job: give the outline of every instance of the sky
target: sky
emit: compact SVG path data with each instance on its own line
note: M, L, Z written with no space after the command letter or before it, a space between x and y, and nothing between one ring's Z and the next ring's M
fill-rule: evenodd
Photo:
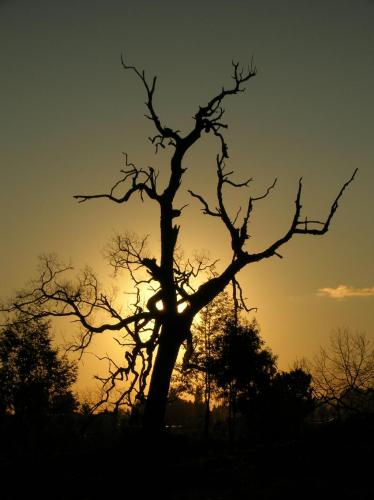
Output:
M333 330L344 327L367 333L374 340L373 201L374 171L374 1L364 0L253 0L207 1L49 0L0 0L0 212L0 297L9 297L36 274L38 254L55 253L65 261L71 260L78 269L88 265L95 269L104 283L111 281L111 271L103 257L103 250L112 234L129 230L150 237L156 257L159 244L158 221L154 206L134 199L127 205L114 205L102 199L78 205L72 195L107 192L119 178L125 151L137 166L151 165L166 173L170 150L156 155L148 139L154 130L145 116L145 92L135 75L122 69L120 55L150 76L158 75L155 106L163 124L186 132L192 125L195 112L230 81L232 59L246 66L253 56L259 74L248 82L246 92L225 101L229 166L238 180L253 177L249 192L226 191L226 200L233 214L249 195L258 196L277 178L277 185L268 198L257 203L250 224L249 251L259 251L281 236L290 224L299 177L303 178L303 215L323 220L342 185L358 167L358 175L342 199L329 233L323 237L297 236L280 251L284 259L273 258L247 267L239 276L249 306L259 308L255 315L267 344L278 357L279 367L287 370L297 358L310 357L325 343ZM177 203L188 204L181 218L181 246L187 255L203 250L223 266L230 260L230 245L222 226L202 214L198 202L187 195L190 188L213 202L215 186L215 158L219 145L209 136L203 137L186 158L187 173ZM87 358L81 372L81 388L90 383L97 362ZM111 349L109 341L101 338L99 349ZM65 337L64 327L57 328L57 338Z

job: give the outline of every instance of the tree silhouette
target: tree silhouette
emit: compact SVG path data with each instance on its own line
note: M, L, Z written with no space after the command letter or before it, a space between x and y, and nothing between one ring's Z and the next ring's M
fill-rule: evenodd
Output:
M247 415L250 425L254 428L263 427L269 437L274 436L284 435L288 436L298 434L307 415L311 413L315 406L311 374L300 367L296 367L288 371L282 371L275 374L268 389L263 392L255 403L254 408L245 406L244 411Z
M71 390L71 386L76 381L77 366L64 356L60 356L58 350L52 346L48 323L38 320L32 320L25 323L20 321L4 327L0 333L0 413L13 413L17 415L41 415L49 413L63 413L73 411L77 406L77 402Z
M188 363L178 363L172 384L175 395L195 396L195 401L204 401L205 409L204 434L208 438L211 408L211 400L224 403L228 412L228 420L229 436L234 437L235 417L236 413L245 416L249 432L259 434L260 430L271 433L289 431L298 431L307 414L314 408L314 401L311 374L296 361L294 368L289 371L278 371L276 357L265 345L260 333L260 328L255 320L249 323L240 315L235 314L235 307L227 292L223 292L201 311L199 320L192 329L193 341L193 351Z
M172 381L172 385L175 393L179 395L191 396L195 397L195 401L202 401L205 409L204 414L204 436L208 438L210 425L211 405L212 399L218 395L218 388L215 382L215 376L214 369L221 354L219 346L218 338L222 336L229 320L234 318L234 302L230 298L228 293L223 291L200 311L198 322L196 320L191 328L192 342L189 346L185 346L185 351L182 362L177 364Z
M227 402L228 411L229 437L233 441L235 432L235 418L239 409L242 413L253 413L256 408L257 401L262 398L268 393L273 378L277 370L276 363L276 358L272 353L270 349L266 348L260 334L259 326L255 320L250 323L243 321L239 322L232 319L228 319L221 335L214 338L214 350L216 355L212 361L210 367L213 379L218 388L220 396Z
M247 265L275 256L280 257L280 248L297 235L323 235L328 231L342 195L355 176L356 170L349 180L343 184L323 221L302 216L302 179L298 183L294 213L288 227L283 234L261 251L253 253L244 247L249 236L248 225L255 203L267 197L275 185L276 181L262 194L249 197L241 219L239 211L235 216L230 214L224 200L225 188L247 189L251 179L238 182L233 179L233 171L227 169L228 147L224 135L227 125L223 121L224 112L223 104L228 98L243 93L245 84L256 75L256 67L251 63L247 69L241 69L238 63L233 63L232 85L228 88L222 88L205 105L199 106L193 118L193 125L186 134L164 125L155 107L156 77L148 79L144 73L121 59L124 69L133 73L144 87L146 96L147 117L157 130L151 140L157 152L160 147L171 151L167 181L162 186L154 167L140 168L127 160L119 181L105 194L77 194L76 199L80 202L103 198L118 204L124 204L136 194L156 205L160 215L160 256L154 257L147 248L146 238L135 238L130 235L118 236L113 242L110 254L111 264L117 269L125 269L133 279L136 299L131 310L124 312L116 306L114 298L101 290L98 280L92 271L86 270L74 282L63 277L72 266L66 266L49 257L43 258L39 277L31 290L20 292L13 300L7 311L22 311L32 317L63 316L78 319L84 331L78 347L85 350L93 335L105 332L122 332L125 351L125 364L119 365L110 360L110 374L103 380L106 402L112 397L116 409L123 404L133 404L135 398L145 400L144 427L151 431L162 430L170 380L182 342L191 343L191 326L196 315L232 282L236 283L237 273ZM201 206L203 213L224 224L231 241L232 256L221 272L205 277L197 286L193 284L194 278L212 265L205 259L179 261L176 252L180 227L175 221L181 215L183 208L176 205L176 195L182 188L184 175L187 168L184 163L185 154L206 134L211 134L217 140L218 152L216 159L216 208L211 207L204 197L193 191L188 192ZM144 305L141 301L141 288L146 283L154 292ZM119 394L115 389L125 381L125 386Z
M339 414L343 411L357 413L368 411L374 412L374 348L365 333L354 333L347 329L337 329L330 337L330 342L327 348L321 347L312 364L313 382L316 395L322 402L327 404Z

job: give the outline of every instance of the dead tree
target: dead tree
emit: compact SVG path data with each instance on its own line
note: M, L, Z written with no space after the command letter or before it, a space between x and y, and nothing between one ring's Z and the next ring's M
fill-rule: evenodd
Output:
M79 194L74 197L80 202L103 198L124 205L134 194L147 199L159 208L161 252L157 258L149 254L145 239L137 239L128 235L120 236L114 241L110 254L111 263L117 269L124 268L133 279L136 299L130 312L122 313L110 296L102 292L96 277L91 271L86 271L75 281L69 281L64 277L69 268L48 257L43 257L41 273L32 290L18 293L7 311L20 311L30 316L67 316L78 320L83 330L78 347L83 350L88 346L93 335L109 332L123 332L122 344L125 349L125 361L122 366L109 359L110 373L103 381L105 402L115 393L114 408L124 404L133 404L134 398L145 400L144 425L147 430L156 431L162 429L170 381L180 347L184 343L191 345L191 325L195 316L233 281L238 286L236 274L247 265L275 256L280 257L279 249L296 235L324 235L328 230L344 191L353 180L356 172L343 184L323 221L303 217L301 211L302 179L298 181L293 218L284 234L260 252L252 253L245 246L248 237L248 223L256 202L267 197L275 185L276 181L260 196L250 196L242 217L230 215L224 200L224 190L228 187L236 189L248 188L251 178L238 183L232 179L233 171L227 170L228 148L224 135L227 125L222 121L224 115L223 102L243 92L245 84L256 75L256 67L252 64L246 69L241 69L238 63L233 63L232 86L221 90L195 113L192 128L185 135L164 125L155 107L156 76L150 81L143 72L121 60L124 69L133 73L144 87L146 95L147 117L157 130L151 140L157 151L160 147L170 149L170 168L167 180L161 187L155 168L139 168L127 160L121 179L105 194ZM189 191L191 196L199 202L203 213L223 223L230 237L233 258L220 273L210 274L200 286L192 286L193 277L212 266L204 260L180 262L175 255L180 227L176 222L183 209L175 205L175 196L181 188L186 167L183 162L186 152L205 135L210 133L217 139L218 151L216 158L216 185L217 205L212 208L200 193ZM144 306L141 302L140 291L145 282L154 291ZM122 392L116 392L117 384L126 381Z
M339 415L343 414L373 412L374 392L374 347L365 333L353 333L348 329L337 329L330 337L330 342L327 348L321 347L312 364L313 383L315 394L320 403L328 406Z

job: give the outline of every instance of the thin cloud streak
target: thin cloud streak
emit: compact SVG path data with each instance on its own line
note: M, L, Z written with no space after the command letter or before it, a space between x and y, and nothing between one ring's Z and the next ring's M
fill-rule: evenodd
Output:
M335 299L339 299L349 297L367 297L374 296L374 287L362 288L358 288L352 287L345 285L340 285L335 288L320 288L318 291L318 295L325 296Z

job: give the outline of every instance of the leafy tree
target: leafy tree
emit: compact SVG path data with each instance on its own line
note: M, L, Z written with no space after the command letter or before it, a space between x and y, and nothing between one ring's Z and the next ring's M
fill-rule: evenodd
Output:
M266 426L266 432L278 435L286 435L298 433L307 415L311 413L315 406L311 374L299 366L288 371L282 371L275 374L270 387L260 402L260 407L258 410L258 415L261 419L262 423Z
M374 346L364 333L354 333L347 329L337 329L330 337L330 342L327 348L321 347L312 364L313 382L316 394L320 401L327 404L339 414L343 410L350 412L360 412L369 411L374 412Z
M273 378L277 370L276 363L276 358L272 353L270 349L265 347L263 339L261 338L259 326L255 320L250 323L245 322L239 323L229 318L221 335L215 338L215 348L216 356L211 364L212 375L217 386L221 397L226 401L229 413L229 432L231 440L234 435L235 418L237 411L248 414L254 413L258 402L269 389Z
M312 375L301 368L295 368L289 371L283 371L276 374L273 381L273 385L280 396L283 408L286 406L287 414L293 416L297 419L305 417L309 413L313 406L313 400Z
M196 315L230 283L245 266L275 256L280 257L280 249L296 235L324 235L328 230L344 191L354 178L356 171L340 190L323 221L302 215L302 180L299 180L294 206L294 213L287 229L269 245L259 252L250 251L245 245L249 237L248 224L253 210L258 201L267 197L275 185L275 181L262 195L250 195L241 218L239 212L230 213L224 201L224 190L229 189L248 189L250 178L240 182L233 180L233 172L225 167L229 157L224 132L227 127L223 120L224 113L223 104L229 98L243 93L244 87L257 73L253 63L245 70L233 62L232 84L228 88L223 87L204 105L199 106L193 117L193 124L186 133L165 125L155 107L156 76L149 81L144 72L122 60L123 67L134 74L145 88L147 117L155 127L156 133L151 139L157 152L161 147L170 150L170 163L163 182L153 167L140 168L127 160L120 179L107 193L75 195L81 203L96 199L105 199L123 205L136 194L156 206L160 217L160 255L154 257L147 248L146 238L137 238L129 234L116 236L109 252L110 263L117 270L124 270L129 273L137 290L135 302L130 310L123 311L111 296L103 290L93 272L86 269L75 281L63 277L72 266L66 266L51 258L43 258L40 274L32 289L18 293L7 310L20 310L32 317L43 317L50 314L77 318L84 331L78 348L85 349L94 334L121 332L124 337L123 344L126 351L123 366L113 363L108 377L104 380L106 401L111 398L116 409L123 404L134 404L134 399L143 400L145 396L144 426L153 432L162 429L171 377L181 345L191 341L191 326ZM220 272L194 284L194 278L210 265L202 259L179 261L176 254L180 227L175 221L183 213L176 200L182 188L186 169L185 156L198 140L203 140L206 133L216 138L218 149L216 164L216 208L212 208L201 194L189 190L190 195L200 204L204 214L223 224L229 236L232 256ZM140 301L144 283L154 291L145 304ZM118 394L118 383L124 389Z
M72 411L77 407L77 403L71 388L76 379L77 371L76 364L70 361L64 356L60 356L58 350L52 346L52 341L49 331L49 324L40 320L31 320L26 322L20 321L8 325L1 330L0 338L0 413L13 413L17 415L39 415L49 413L63 413Z
M257 431L261 428L268 431L271 427L273 431L297 430L307 415L314 407L314 401L311 375L306 367L306 362L298 361L290 371L278 371L276 365L276 357L265 347L257 322L247 323L239 320L239 328L236 320L235 301L229 298L227 293L223 292L207 306L202 311L198 322L193 329L193 352L187 365L181 364L173 381L178 393L198 396L195 401L202 397L205 404L205 435L208 435L211 397L215 399L223 398L229 410L229 425L233 426L236 411L245 416L249 427Z
M236 323L232 303L224 292L208 306L204 310L198 325L194 330L194 351L187 367L180 367L179 375L176 379L176 387L182 393L203 395L206 407L205 436L208 432L210 409L209 403L211 394L216 400L222 398L227 407L229 415L229 432L233 438L236 412L245 416L249 431L258 434L262 431L272 434L298 431L307 414L314 408L314 401L311 374L298 363L289 371L277 371L276 358L265 345L256 321Z

